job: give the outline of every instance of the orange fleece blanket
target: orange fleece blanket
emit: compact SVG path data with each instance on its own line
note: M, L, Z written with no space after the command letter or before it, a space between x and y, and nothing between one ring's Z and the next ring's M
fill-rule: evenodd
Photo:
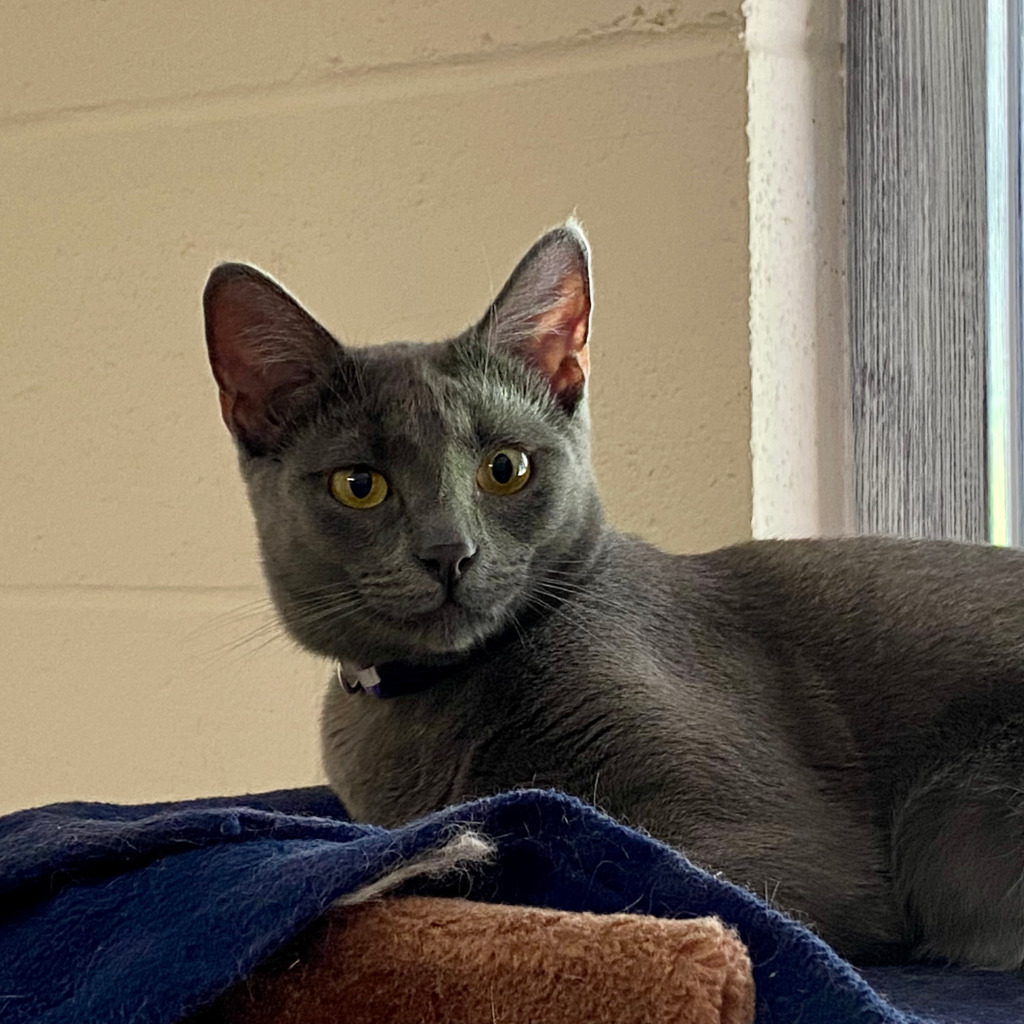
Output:
M337 1024L496 1024L634 1024L750 1024L754 1018L754 988L747 951L736 935L714 918L674 920L627 914L596 915L441 898L398 897L330 911L279 954L193 1019L193 1024Z

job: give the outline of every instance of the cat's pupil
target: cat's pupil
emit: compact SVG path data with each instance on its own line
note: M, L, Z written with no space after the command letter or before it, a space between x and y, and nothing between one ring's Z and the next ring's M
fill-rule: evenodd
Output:
M354 497L358 499L364 499L370 494L372 487L372 474L367 471L360 471L358 470L351 473L348 479L349 488Z
M510 458L504 453L500 453L494 457L491 463L491 471L494 478L499 484L507 484L512 478L514 470L513 464Z

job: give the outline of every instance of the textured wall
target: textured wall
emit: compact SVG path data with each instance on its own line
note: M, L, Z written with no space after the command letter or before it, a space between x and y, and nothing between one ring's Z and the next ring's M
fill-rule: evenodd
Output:
M846 364L845 109L844 3L833 0L745 0L747 22L750 185L752 453L753 533L759 537L799 537L842 534L850 531L847 465L849 408Z
M491 293L538 232L577 209L595 246L594 411L599 475L615 522L676 550L704 548L750 535L745 68L738 1L686 0L659 8L611 0L560 3L437 2L267 4L54 1L0 5L0 134L5 274L0 296L0 480L0 620L3 624L0 809L60 798L151 799L302 784L317 780L316 708L325 666L294 652L270 627L248 514L204 357L198 297L209 266L223 257L255 261L283 280L343 339L430 338L456 330L482 313Z

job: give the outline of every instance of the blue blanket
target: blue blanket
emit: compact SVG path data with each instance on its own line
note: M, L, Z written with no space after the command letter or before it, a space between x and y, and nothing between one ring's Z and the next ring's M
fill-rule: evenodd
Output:
M408 882L414 891L553 908L685 917L715 914L737 930L749 949L756 977L758 1024L868 1024L917 1024L916 1010L938 1021L965 1024L1004 1024L1024 1020L1024 984L1018 976L918 968L876 970L866 974L874 987L814 936L750 895L693 867L678 853L561 794L525 790L455 807L393 831L351 823L329 790L318 788L252 796L149 805L60 804L0 817L0 1020L3 1024L132 1021L141 1024L171 1024L228 988L325 910L333 900L446 843L467 824L496 844L496 858L453 877ZM888 992L900 1011L878 993Z

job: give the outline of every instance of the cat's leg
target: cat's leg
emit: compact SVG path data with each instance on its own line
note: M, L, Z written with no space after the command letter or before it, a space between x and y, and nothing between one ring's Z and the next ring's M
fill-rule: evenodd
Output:
M894 884L919 938L919 954L942 957L962 964L991 969L1016 969L1024 963L1024 719L1017 719L987 733L985 741L919 778L896 811L893 834Z

